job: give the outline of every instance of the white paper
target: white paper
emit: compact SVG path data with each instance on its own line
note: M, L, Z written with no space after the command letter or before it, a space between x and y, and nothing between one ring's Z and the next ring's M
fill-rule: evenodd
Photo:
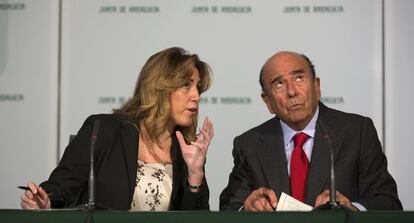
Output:
M310 211L314 208L313 207L306 204L282 192L277 206L276 211Z

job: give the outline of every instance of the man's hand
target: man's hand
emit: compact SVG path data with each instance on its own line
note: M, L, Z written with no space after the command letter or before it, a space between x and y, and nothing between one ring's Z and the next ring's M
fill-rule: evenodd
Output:
M336 191L336 201L340 204L349 208L354 211L357 211L358 209L352 205L351 201L345 196L340 193L341 192ZM315 203L315 207L317 207L326 203L330 200L329 190L326 190L317 196Z
M274 211L277 205L278 201L278 200L274 191L270 189L263 187L260 188L252 192L247 198L244 203L244 209L247 211Z

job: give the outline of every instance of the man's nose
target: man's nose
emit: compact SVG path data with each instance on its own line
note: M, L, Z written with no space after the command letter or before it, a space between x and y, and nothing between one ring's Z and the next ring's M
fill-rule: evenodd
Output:
M286 89L289 96L295 96L297 94L297 90L296 86L297 87L294 82L288 81L286 85L286 88L288 89Z

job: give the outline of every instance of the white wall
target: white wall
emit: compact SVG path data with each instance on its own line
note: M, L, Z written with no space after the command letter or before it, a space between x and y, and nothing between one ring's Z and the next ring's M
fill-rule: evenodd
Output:
M210 187L210 202L212 210L218 210L219 196L226 185L233 163L231 154L233 137L263 122L271 117L260 97L260 87L258 81L259 71L265 60L278 50L292 50L307 54L315 64L318 75L321 79L323 97L341 99L335 103L327 103L328 106L372 117L377 128L382 130L382 49L381 2L377 0L367 0L363 2L358 0L338 1L315 0L311 2L276 0L246 1L211 1L175 0L173 5L167 0L151 3L159 9L153 13L137 13L129 11L130 7L147 5L146 1L130 1L71 0L64 1L62 13L62 79L61 152L67 144L67 136L76 132L88 114L100 112L110 112L112 108L118 106L117 99L121 97L129 97L133 89L138 71L150 55L163 48L177 45L199 54L201 58L211 65L214 73L214 82L212 88L201 96L208 101L201 104L200 120L209 115L215 126L215 136L208 153L206 168L207 177ZM235 6L246 10L242 12L232 13L222 9L227 6ZM225 103L222 98L247 99L245 103ZM334 10L321 12L315 8L321 6L336 6ZM204 12L194 12L194 7L206 7ZM116 99L112 102L102 102L102 98ZM363 95L352 89L364 89ZM217 103L212 102L212 98L218 98ZM378 132L382 139L382 131Z
M399 195L405 210L414 210L414 181L413 168L414 146L413 140L414 134L414 85L414 27L413 23L414 19L414 1L410 0L386 0L385 11L385 56L385 76L386 108L385 112L386 116L385 128L386 132L386 152L389 162L389 170L395 178L398 184Z
M0 208L14 208L19 207L19 201L22 191L17 189L16 185L25 185L28 180L39 182L47 178L51 170L56 166L57 148L57 123L58 55L58 1L52 0L20 1L8 1L0 0L0 145Z

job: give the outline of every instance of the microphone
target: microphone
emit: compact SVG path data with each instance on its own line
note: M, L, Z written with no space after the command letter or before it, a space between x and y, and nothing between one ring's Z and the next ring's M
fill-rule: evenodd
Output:
M88 201L87 206L86 204L87 209L91 210L95 208L95 188L94 169L94 153L95 141L96 143L99 128L100 120L95 120L94 125L94 126L91 137L90 154L90 169L88 189Z
M330 152L330 184L329 193L330 197L329 201L324 204L314 208L313 210L350 210L349 208L340 204L336 201L335 177L334 160L334 152L333 145L330 138L328 133L325 128L323 123L322 120L319 120L320 125L324 133L324 137L327 141L329 146Z
M99 130L100 120L95 120L90 140L91 141L90 148L90 170L88 182L88 201L75 207L75 210L87 210L89 214L90 213L97 208L102 209L108 210L112 210L111 208L96 203L95 197L95 193L94 164L94 151L95 145L98 135ZM85 222L90 223L88 222L93 222L92 216L88 214L87 219Z

